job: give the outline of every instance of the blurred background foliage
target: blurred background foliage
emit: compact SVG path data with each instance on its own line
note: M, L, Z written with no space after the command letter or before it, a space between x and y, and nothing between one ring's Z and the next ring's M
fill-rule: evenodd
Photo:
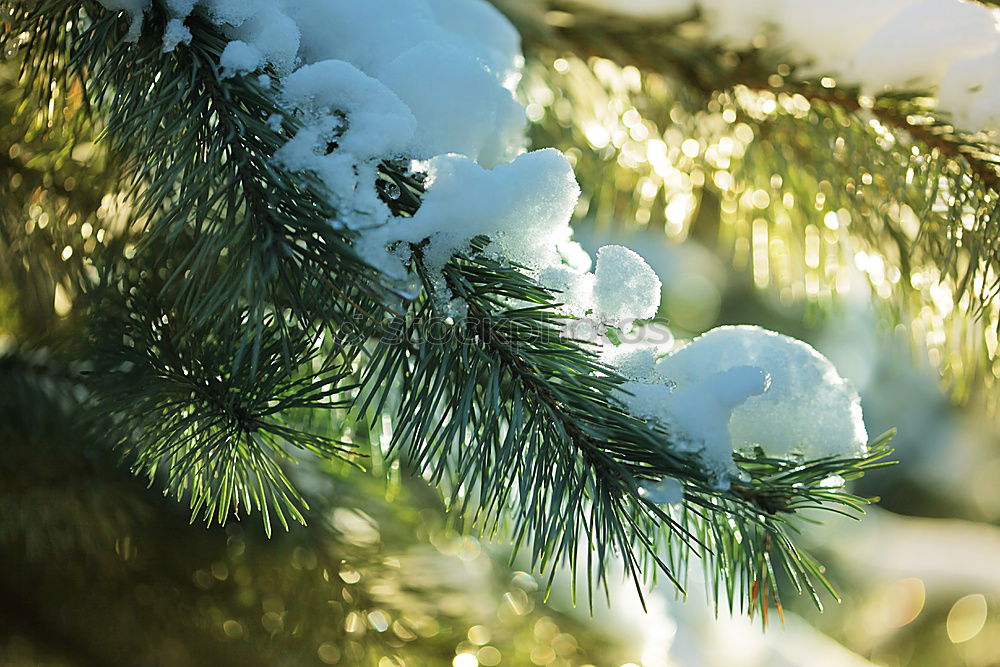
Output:
M826 76L802 72L793 55L771 47L768 33L758 35L752 48L738 51L707 40L698 13L660 20L615 15L579 2L503 0L497 3L511 15L524 37L528 66L522 91L536 144L562 146L570 153L585 195L577 212L601 228L652 229L670 242L697 239L786 306L804 303L823 308L852 293L874 296L888 322L900 325L938 371L956 400L963 401L979 392L993 403L999 310L995 296L1000 288L1000 255L996 234L1000 218L1000 149L993 138L955 129L920 91L866 96L855 87ZM709 322L676 323L700 332Z
M343 423L336 414L309 424L331 438L353 442L368 454L365 471L345 464L308 460L288 472L308 494L308 525L265 538L256 520L220 528L189 524L187 511L120 469L86 409L86 341L78 296L106 253L128 257L136 238L119 185L120 166L98 140L101 128L79 123L79 96L67 95L43 110L24 105L16 82L17 62L0 65L0 166L0 661L12 665L488 665L1000 665L1000 463L992 405L995 311L975 319L976 298L963 299L962 274L944 271L941 256L912 241L951 230L954 211L912 184L948 176L916 139L819 95L838 89L822 81L803 93L783 90L794 78L791 66L756 55L757 85L734 85L732 54L699 51L691 28L665 30L672 67L644 67L641 42L610 44L576 29L588 19L561 6L520 18L528 62L522 89L535 145L555 145L571 156L584 192L578 212L578 238L592 251L605 242L623 243L641 252L664 279L662 316L681 339L724 323L754 323L806 339L828 356L861 389L869 433L897 426L898 468L863 480L859 492L883 498L864 522L830 521L805 539L822 557L845 600L818 614L805 599L787 601L786 620L762 632L745 619L715 618L695 585L686 604L654 590L646 615L627 586L591 618L561 598L543 601L538 581L508 561L508 548L468 537L450 523L437 494L381 458L380 439L392 424ZM699 72L676 64L704 61Z

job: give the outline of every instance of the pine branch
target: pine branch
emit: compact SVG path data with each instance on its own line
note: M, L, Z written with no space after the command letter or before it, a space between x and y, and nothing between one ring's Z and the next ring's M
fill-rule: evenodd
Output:
M132 209L125 227L147 227L137 250L103 253L97 262L99 278L81 276L82 308L90 313L89 331L100 352L93 379L103 413L121 426L115 437L133 469L151 477L163 472L167 486L178 496L187 495L194 513L223 522L238 505L261 511L268 532L271 512L286 526L286 515L301 522L303 501L282 470L289 458L286 445L337 458L345 455L340 443L288 425L296 411L343 406L329 399L354 353L348 344L314 368L320 331L349 312L372 310L365 268L330 221L336 214L314 180L290 176L270 163L274 152L294 130L294 120L285 117L283 130L274 130L267 119L281 111L266 83L255 77L223 78L217 61L226 40L206 20L191 17L192 45L172 55L161 52L158 34L166 20L158 13L147 18L147 32L137 44L124 42L125 26L118 16L90 3L47 2L37 7L14 7L11 33L33 35L23 46L23 80L29 102L45 104L63 90L81 87L94 115L105 121L112 150L130 164ZM36 270L34 276L47 281L52 274Z
M114 13L83 2L89 19L68 21L74 26L90 22L87 30L54 45L27 43L23 80L28 84L62 80L46 76L67 62L92 105L105 115L111 148L131 165L129 189L135 202L132 217L147 226L145 245L161 245L155 264L176 258L176 244L186 248L165 286L179 285L176 294L200 325L223 320L226 308L237 312L248 303L255 309L248 336L266 314L259 304L287 304L305 322L318 315L330 319L330 286L352 282L336 280L339 275L363 275L369 271L350 248L347 236L329 223L338 217L317 181L300 175L293 176L271 164L271 156L296 130L296 121L284 113L270 90L271 80L252 76L224 77L217 62L226 41L215 26L196 14L187 20L193 35L191 45L163 54L159 40L167 18L159 9L147 14L144 32L136 45L125 41L125 21ZM81 3L51 1L39 8L14 10L13 30L47 35L59 31L58 25ZM268 120L277 114L283 120L277 131ZM47 87L43 85L38 98L44 101ZM193 234L197 243L186 241Z
M586 572L588 592L604 582L613 554L621 557L637 585L654 567L681 587L690 554L710 559L719 592L727 593L730 606L767 605L766 590L777 596L776 572L784 571L796 585L810 591L824 580L817 566L793 546L785 513L820 502L853 508L864 501L824 485L832 473L851 478L877 466L888 451L878 442L867 459L811 462L746 461L750 481L734 478L728 491L713 486L695 455L678 453L669 430L631 418L613 399L623 381L578 343L561 337L555 297L516 267L484 255L482 238L452 260L444 270L448 288L468 305L469 315L449 323L419 257L413 268L426 287L401 316L384 303L378 278L352 253L349 235L329 223L337 215L316 183L277 169L270 159L296 127L287 115L279 132L267 120L280 110L269 87L253 76L222 77L217 62L225 42L217 29L198 16L191 18L192 44L165 55L158 46L165 15L155 7L137 44L125 43L123 22L89 4L73 38L27 56L29 81L44 89L46 72L71 62L98 114L105 114L112 147L132 162L133 219L148 226L143 245L132 260L110 262L89 294L93 344L100 351L92 382L103 416L117 422L112 435L136 469L153 478L162 472L167 486L210 520L224 521L238 505L277 515L301 520L302 501L282 467L295 447L327 457L342 456L340 442L289 426L290 412L347 408L381 415L399 391L393 446L419 471L451 490L452 502L489 534L505 534L530 549L533 563L552 574L561 562ZM48 14L18 7L14 24L40 35L59 30L75 3L48 1ZM640 494L640 484L668 476L685 484L685 507L675 514ZM392 207L400 215L415 211L423 183L387 162L378 176L406 191ZM367 338L376 339L359 387L350 375ZM328 349L319 342L324 333L335 339Z
M814 582L829 588L817 566L793 546L783 514L824 502L858 509L867 501L823 487L832 474L859 476L889 454L882 440L873 444L870 458L801 464L761 459L743 461L752 472L746 483L735 478L729 492L715 487L697 457L677 453L671 433L625 414L612 397L624 380L595 360L592 353L559 333L564 319L551 314L556 296L532 282L517 269L482 256L483 238L445 267L445 280L452 293L469 305L468 316L449 320L431 286L432 276L420 268L428 295L412 306L409 316L395 320L372 354L360 408L382 413L394 385L400 390L391 445L414 471L451 490L450 506L490 538L505 537L530 552L532 563L551 578L559 564L568 564L575 580L584 571L590 605L595 585L602 585L615 553L637 585L657 570L683 590L688 558L695 554L712 563L719 599L725 591L730 606L744 609L755 583L779 598L773 570L784 571L800 590L809 590L817 601ZM685 506L680 512L668 511L641 495L640 485L664 477L680 479L685 485ZM586 544L591 553L580 563L579 544ZM767 607L763 598L751 602Z
M91 305L91 316L101 337L93 342L98 354L90 385L97 396L96 424L116 424L109 435L136 474L148 477L151 484L162 474L166 486L179 500L187 498L193 515L201 514L206 521L224 523L234 512L260 510L266 532L270 533L272 512L287 531L289 518L304 524L305 501L289 479L283 466L294 462L292 451L297 448L329 460L353 456L353 446L296 426L290 421L294 412L344 409L349 401L334 397L348 390L343 385L351 370L340 366L335 354L321 358L317 339L297 338L298 346L289 349L283 328L270 315L249 342L257 350L258 364L252 365L238 359L246 336L239 327L222 332L196 327L187 313L162 304L148 284L119 291L112 286ZM249 323L252 315L245 311L242 322ZM295 372L306 366L310 373Z

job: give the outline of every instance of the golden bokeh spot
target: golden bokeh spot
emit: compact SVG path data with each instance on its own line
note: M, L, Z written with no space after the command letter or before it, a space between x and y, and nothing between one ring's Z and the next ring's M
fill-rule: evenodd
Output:
M946 624L946 630L951 643L961 643L971 640L981 632L986 622L988 611L988 607L984 594L971 594L961 598L953 605L948 614Z

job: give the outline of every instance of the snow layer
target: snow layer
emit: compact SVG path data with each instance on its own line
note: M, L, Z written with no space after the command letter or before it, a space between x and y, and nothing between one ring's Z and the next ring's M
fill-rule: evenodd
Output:
M367 260L397 276L404 274L405 243L430 242L423 251L431 264L439 266L455 251L478 234L490 234L497 254L539 268L562 261L558 248L570 250L568 221L579 193L570 168L562 157L552 152L518 158L524 149L525 113L513 95L523 61L515 28L484 0L382 0L360 3L313 0L169 0L168 9L172 17L163 41L166 51L191 38L183 22L192 11L202 12L230 38L219 60L223 76L245 75L269 68L281 77L279 94L288 111L302 120L302 128L274 155L277 163L292 172L315 172L328 186L342 215L339 223L365 232L359 244ZM375 191L377 162L404 157L423 160L434 192L428 193L423 210L412 220L394 221ZM123 5L138 23L146 6L136 0L106 0L109 7Z
M220 58L220 63L226 75L251 72L260 68L266 63L266 58L263 52L255 46L241 40L233 40L227 44Z
M335 58L350 62L367 74L382 81L407 103L419 124L409 156L422 159L449 152L461 153L488 167L507 161L523 149L526 120L523 110L513 97L513 89L518 80L521 63L519 37L509 22L484 0L381 0L374 2L327 2L318 0L289 3L289 12L301 29L301 57L306 63Z
M858 394L825 357L803 342L755 326L727 326L714 329L655 363L654 373L622 387L631 394L620 397L634 415L671 424L719 475L733 470L732 453L761 449L765 455L778 458L856 457L865 454L867 439Z
M170 13L176 16L185 17L189 15L195 6L197 0L166 0L165 3Z
M309 122L305 131L329 135L342 124L335 112L346 114L347 124L337 138L337 151L345 152L362 159L401 156L411 141L417 124L410 110L389 87L379 80L367 75L350 63L338 60L326 60L303 66L283 79L283 96L289 108L304 112L304 116ZM289 163L291 150L286 150L284 160ZM299 157L305 162L309 158L303 155ZM327 150L324 145L320 152L325 154Z
M656 362L672 350L675 342L672 334L666 326L660 323L653 322L639 326L635 326L618 336L623 339L618 345L605 343L600 349L602 361L612 368L619 374L629 380L646 381L653 379L660 379L656 369Z
M922 0L908 6L882 25L857 52L852 62L854 76L871 92L878 92L884 87L895 89L931 89L937 86L949 65L954 62L983 55L1000 43L1000 37L991 11L979 3L935 0Z
M1000 44L994 50L987 54L955 62L944 72L938 92L939 103L942 108L952 110L956 122L962 127L969 128L1000 129Z
M570 166L563 155L555 149L544 149L520 155L511 162L486 170L466 156L452 154L435 157L427 163L428 188L420 208L412 218L395 219L365 235L362 240L362 253L390 275L404 275L404 269L400 257L382 250L398 241L417 243L427 238L431 241L423 250L425 262L432 269L440 269L457 248L461 248L479 234L491 238L490 249L498 256L536 269L563 262L557 246L570 235L569 221L579 194L579 189Z
M487 167L498 165L514 157L520 149L526 120L523 108L481 61L464 57L465 52L453 45L430 42L425 42L402 54L379 71L379 78L407 104L417 120L418 132L410 151L413 156L420 158L446 153L457 153L468 156ZM427 72L434 72L433 81L428 80Z
M218 63L223 77L269 72L280 77L276 91L289 114L297 116L303 127L274 155L277 164L292 172L314 172L326 183L341 214L337 223L363 232L359 245L368 261L399 276L404 270L405 244L428 241L423 253L436 266L478 234L490 234L495 253L541 270L549 265L581 266L581 250L571 244L568 223L579 192L569 164L553 151L524 156L526 116L513 95L523 62L519 36L513 26L485 0L377 0L369 2L318 0L171 0L166 3L170 19L162 39L166 52L191 39L185 20L195 10L216 24L228 39ZM422 159L432 188L422 211L410 221L394 221L376 191L376 165L385 159ZM101 0L107 8L128 13L136 36L150 0ZM280 127L281 117L268 122Z
M770 45L785 51L806 73L836 76L842 83L860 86L864 94L875 94L888 90L939 90L939 109L950 113L964 130L1000 131L1000 100L997 63L1000 44L996 11L970 0L754 0L640 0L624 3L613 0L581 0L586 4L637 17L663 17L685 15L699 8L703 12L709 38L736 48L749 48L759 35L768 35Z

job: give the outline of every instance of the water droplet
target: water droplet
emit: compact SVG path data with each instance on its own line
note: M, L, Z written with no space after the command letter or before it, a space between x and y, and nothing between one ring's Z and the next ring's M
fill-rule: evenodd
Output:
M405 282L401 282L395 286L394 293L401 298L407 300L411 301L419 297L423 288L423 284L417 277L412 277Z
M640 495L654 503L659 504L677 504L683 502L683 487L679 481L673 478L665 477L657 481L646 483L639 487L639 491Z
M818 486L821 488L841 488L846 484L846 480L842 476L834 474L827 477L820 481Z
M534 592L538 590L539 586L537 580L529 573L522 571L517 571L513 573L511 581L512 585L528 592Z
M398 200L401 194L401 191L398 185L393 182L381 181L381 187L382 191L390 200Z

